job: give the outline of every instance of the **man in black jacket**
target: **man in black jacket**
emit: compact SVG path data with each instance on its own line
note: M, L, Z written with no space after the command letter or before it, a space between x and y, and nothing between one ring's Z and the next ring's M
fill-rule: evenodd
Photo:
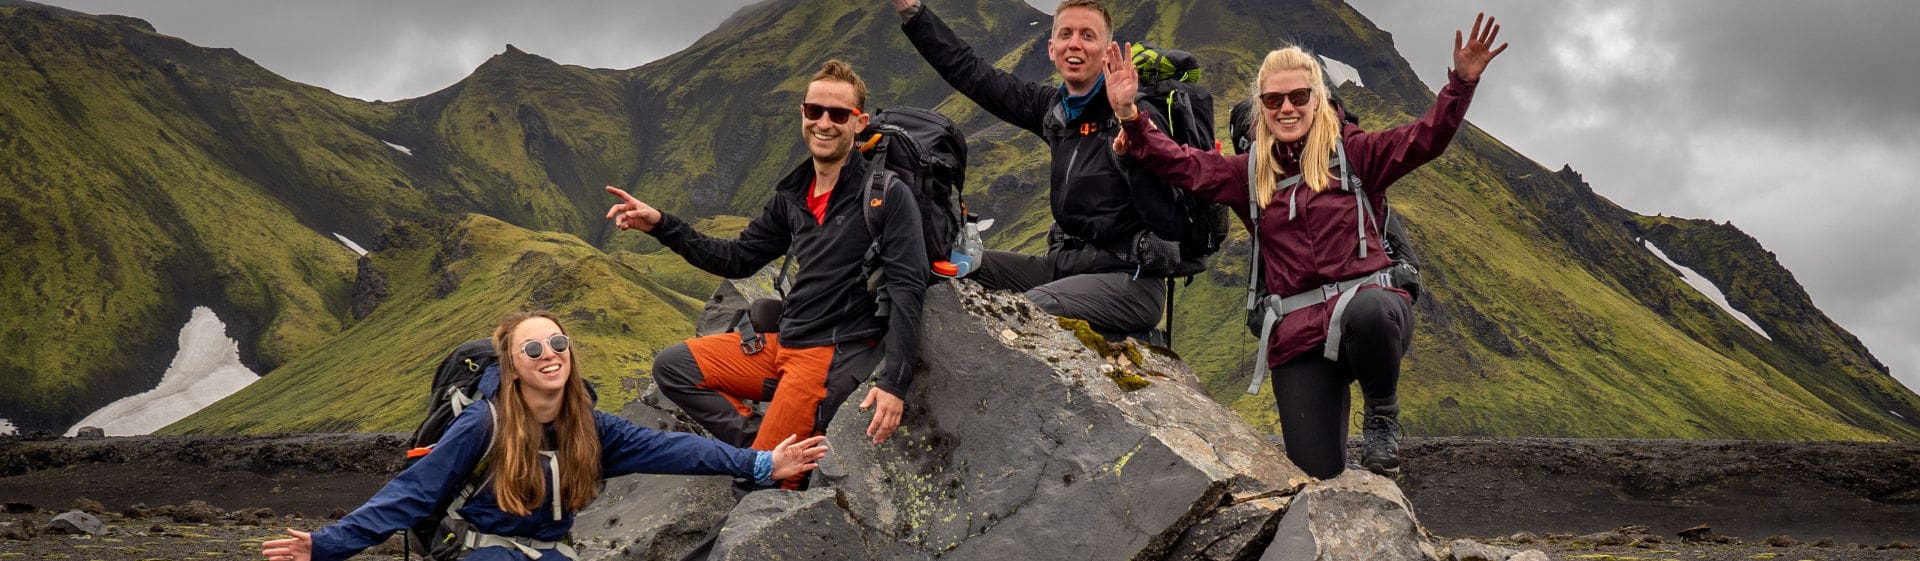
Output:
M1111 40L1111 21L1106 9L1095 0L1067 0L1057 9L1047 51L1063 83L1058 87L1025 81L984 61L920 0L889 0L904 20L902 28L917 50L951 86L1000 119L1042 137L1051 150L1050 207L1055 221L1047 257L989 250L972 278L989 288L1019 290L1051 314L1086 320L1100 332L1129 334L1150 331L1156 326L1166 296L1161 283L1178 261L1176 244L1153 234L1148 225L1179 222L1169 188L1132 161L1111 152L1111 141L1119 128L1110 106L1102 103L1105 49ZM1139 103L1143 111L1161 121L1147 103Z
M606 190L622 200L607 212L619 228L645 231L696 267L731 279L750 276L780 256L788 255L797 265L776 334L766 334L764 348L743 348L739 332L691 339L665 349L655 357L654 376L663 393L722 440L767 451L784 440L822 434L837 409L870 374L884 351L886 366L860 406L876 410L867 432L877 445L897 429L918 351L919 316L929 268L917 205L908 186L896 178L869 196L867 186L877 171L853 150L855 136L871 119L864 111L866 85L845 63L835 60L825 63L809 84L801 109L803 138L812 157L781 181L763 211L733 240L715 239L611 186ZM888 308L881 317L875 295L867 292L867 271L880 269ZM756 420L740 400L771 401L763 418ZM879 255L871 262L866 255L877 236ZM879 229L870 234L869 212ZM783 486L798 488L798 477Z

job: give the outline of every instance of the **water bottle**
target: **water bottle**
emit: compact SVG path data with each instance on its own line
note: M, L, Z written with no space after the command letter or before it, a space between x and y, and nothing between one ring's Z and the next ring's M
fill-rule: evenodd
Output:
M984 249L979 233L977 216L969 214L964 223L961 237L951 253L949 261L954 265L955 270L952 276L956 278L964 277L977 269Z

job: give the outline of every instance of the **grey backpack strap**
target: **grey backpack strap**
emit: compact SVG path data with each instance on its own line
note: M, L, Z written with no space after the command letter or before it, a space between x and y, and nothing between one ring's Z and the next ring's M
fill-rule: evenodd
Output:
M1246 309L1250 317L1260 313L1259 326L1261 332L1256 334L1259 347L1256 351L1256 358L1253 365L1253 375L1248 390L1248 394L1257 394L1267 369L1265 362L1269 334L1277 318L1271 306L1262 306L1261 297L1262 254L1259 228L1261 221L1261 207L1258 199L1259 191L1257 175L1257 154L1249 154L1247 172L1248 215L1251 223L1250 233L1252 252L1249 258L1249 267Z
M1251 223L1250 236L1252 244L1252 253L1249 259L1248 287L1245 309L1250 312L1254 311L1259 297L1261 257L1259 229L1261 210L1258 199L1257 166L1257 157L1250 155L1248 161L1247 179L1248 207L1248 215Z
M1358 256L1363 259L1367 257L1366 236L1366 225L1370 222L1375 226L1375 230L1384 247L1385 243L1384 226L1371 210L1370 202L1366 196L1365 185L1353 174L1344 150L1344 140L1336 143L1337 161L1343 185L1356 195L1357 209Z

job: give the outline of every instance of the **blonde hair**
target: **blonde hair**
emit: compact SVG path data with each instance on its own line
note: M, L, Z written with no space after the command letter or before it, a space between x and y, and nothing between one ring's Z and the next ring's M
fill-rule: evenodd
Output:
M1109 35L1111 34L1112 20L1109 10L1098 0L1064 0L1056 7L1055 14L1069 8L1085 8L1093 10L1098 13L1107 27L1107 31Z
M494 449L490 451L491 482L501 509L516 516L525 516L550 501L546 496L549 485L541 447L545 439L543 425L533 418L525 403L512 355L520 350L511 340L513 330L528 319L545 318L560 326L559 319L549 312L530 312L511 315L502 321L493 335L493 343L500 359L500 386L495 401L496 431ZM577 344L572 350L571 371L564 389L558 414L553 422L555 454L559 464L561 501L565 510L576 513L592 503L600 490L601 445L593 415L593 404L585 385Z
M1279 72L1300 70L1305 71L1312 89L1312 103L1316 104L1313 111L1300 164L1304 182L1317 193L1328 189L1332 175L1328 168L1341 132L1341 121L1330 102L1323 70L1315 57L1300 47L1293 46L1268 53L1259 70L1252 89L1257 111L1266 111L1259 103L1260 89L1268 77ZM1257 120L1252 156L1257 162L1258 203L1262 209L1269 205L1277 185L1284 177L1284 170L1275 156L1278 140L1269 129L1270 121L1263 112Z

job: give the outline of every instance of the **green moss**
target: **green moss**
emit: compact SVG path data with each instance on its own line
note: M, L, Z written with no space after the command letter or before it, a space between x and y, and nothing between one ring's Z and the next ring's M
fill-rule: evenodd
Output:
M1150 386L1151 382L1130 369L1124 368L1114 368L1106 372L1107 376L1115 382L1123 391L1131 392Z

